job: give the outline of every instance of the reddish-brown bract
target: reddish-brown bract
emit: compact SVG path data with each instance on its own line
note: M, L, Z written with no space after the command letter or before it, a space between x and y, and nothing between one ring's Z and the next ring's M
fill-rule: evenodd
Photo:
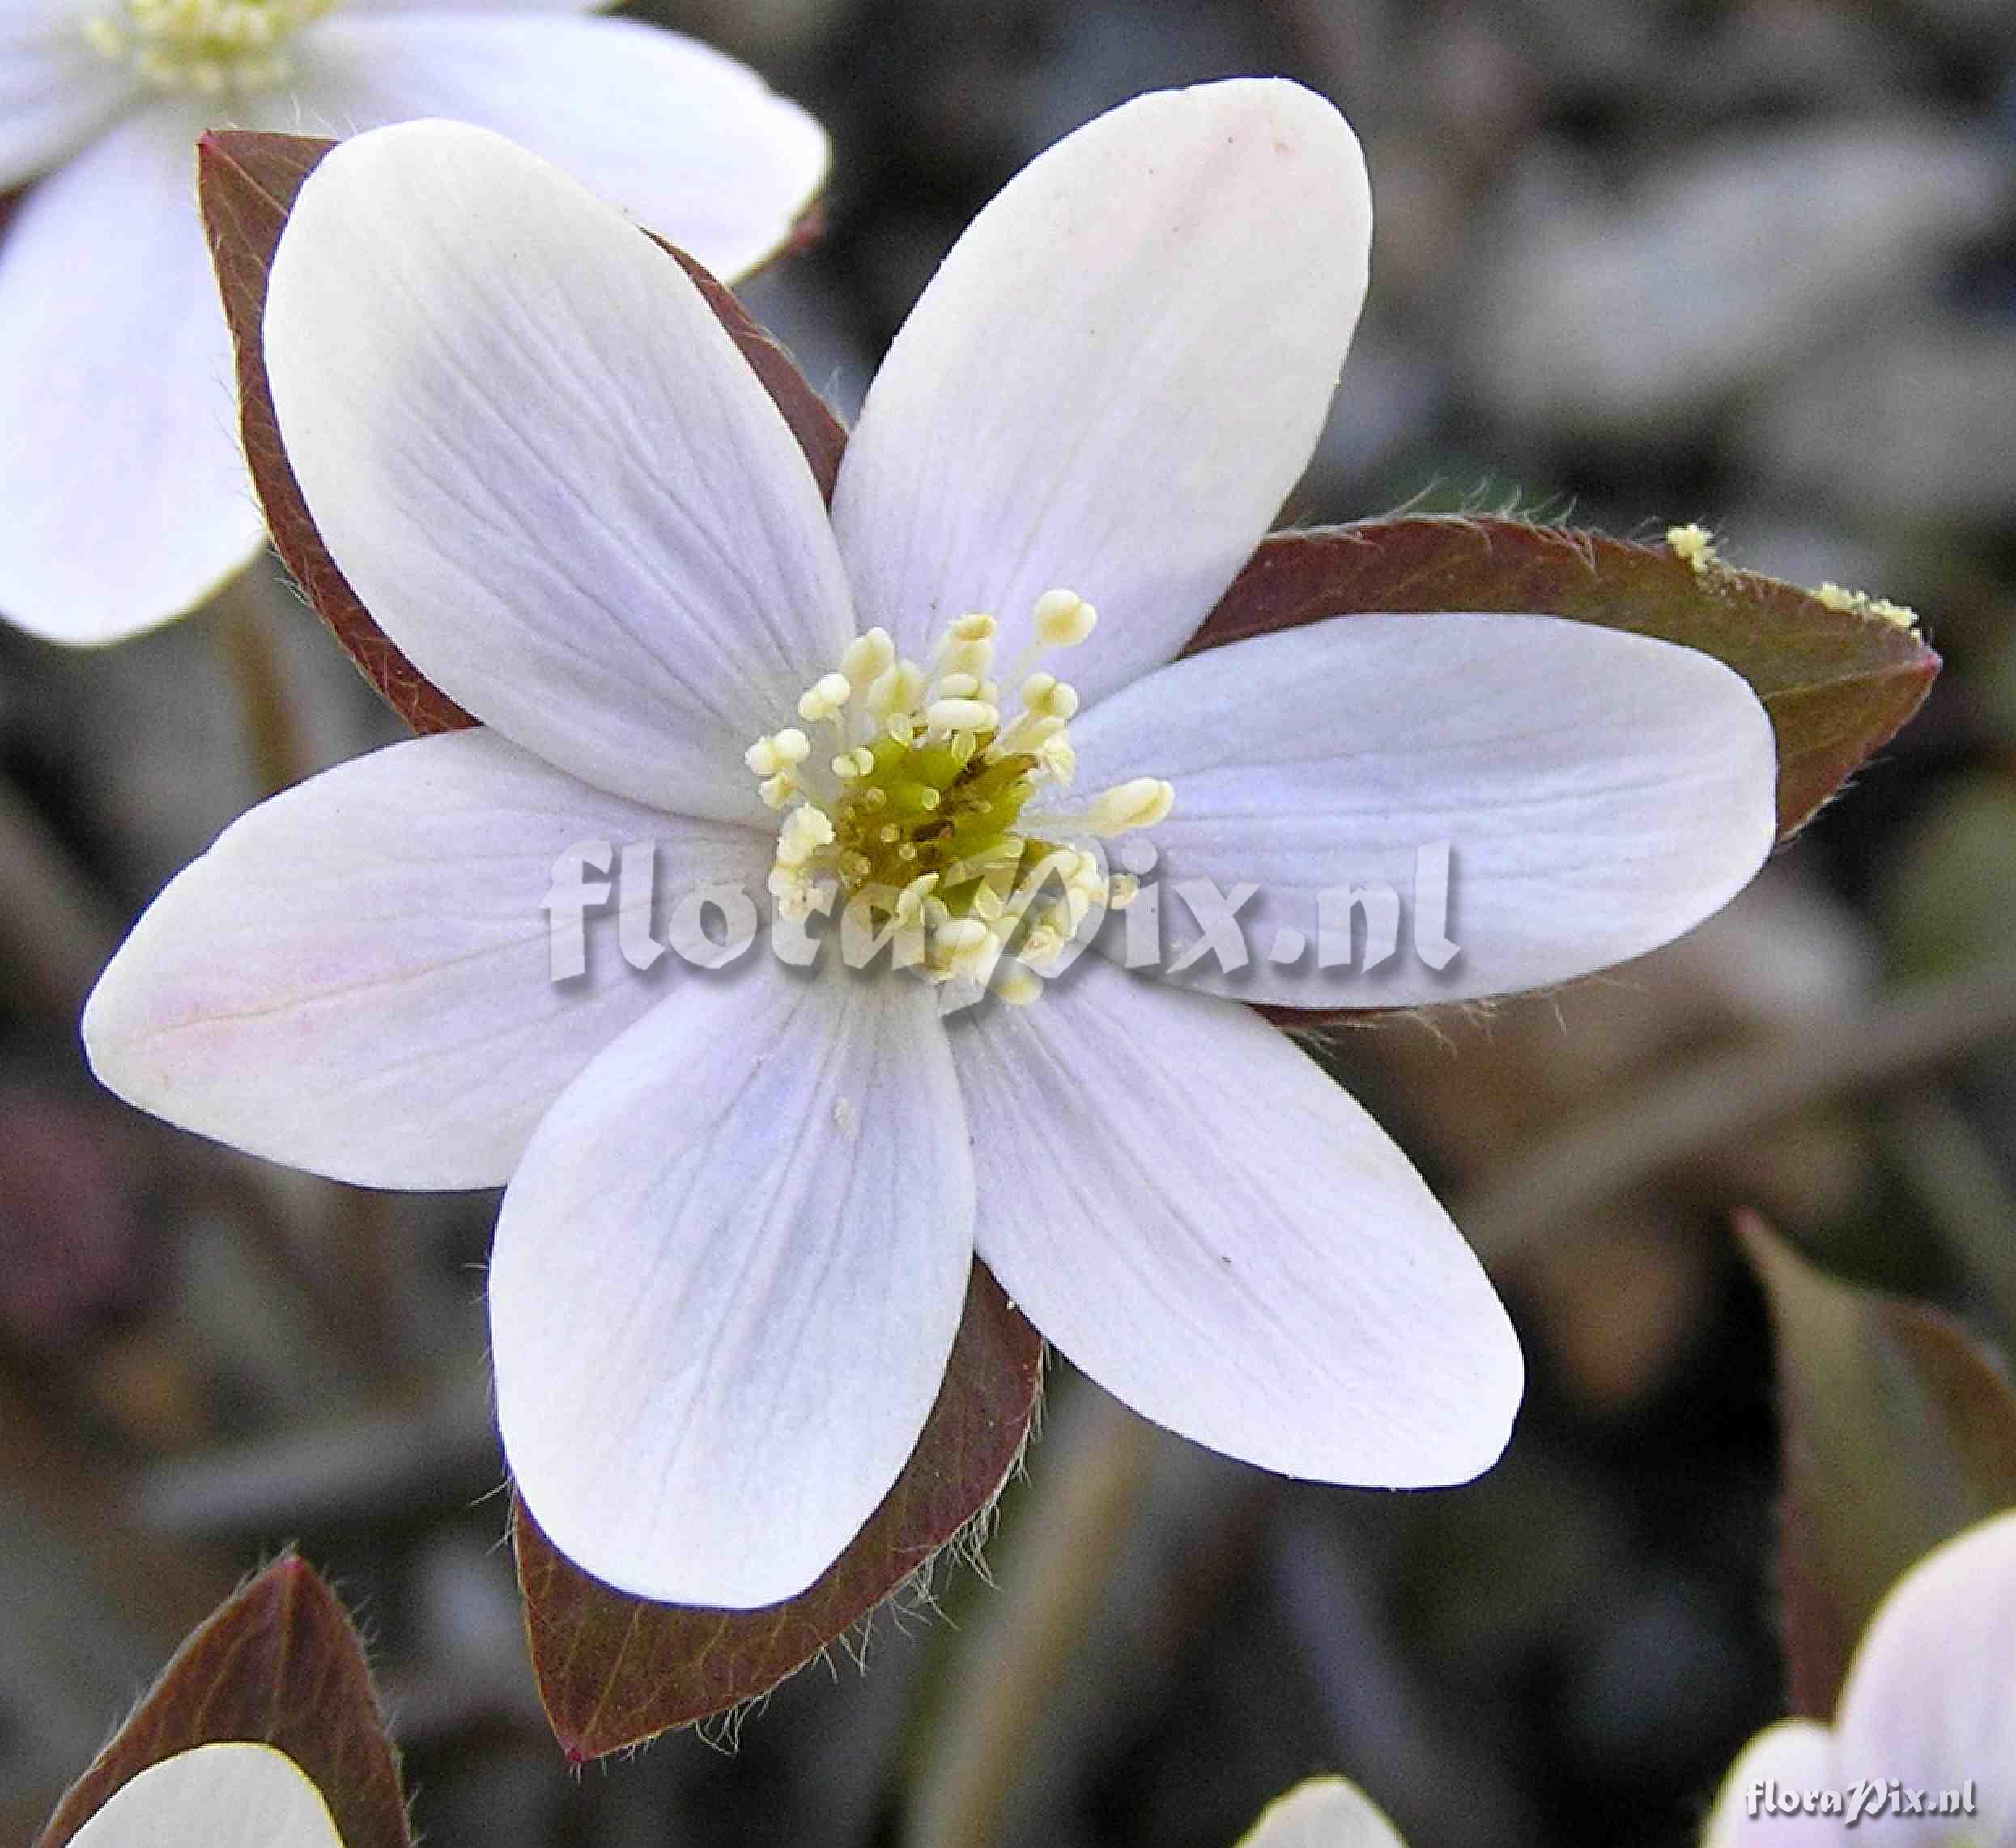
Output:
M35 1848L63 1848L121 1787L154 1764L200 1745L236 1740L269 1744L290 1757L319 1789L347 1848L411 1848L397 1763L379 1711L361 1645L340 1602L316 1573L298 1557L287 1556L258 1573L189 1637L145 1699L62 1801Z
M1779 754L1779 837L1793 834L1867 757L1897 732L1925 698L1941 663L1918 635L1878 615L1831 610L1813 594L1779 581L1713 563L1697 570L1665 545L1648 546L1585 531L1531 525L1507 517L1413 515L1273 535L1266 539L1190 642L1189 653L1353 611L1430 615L1452 611L1543 614L1587 621L1692 647L1720 659L1749 682L1772 718Z

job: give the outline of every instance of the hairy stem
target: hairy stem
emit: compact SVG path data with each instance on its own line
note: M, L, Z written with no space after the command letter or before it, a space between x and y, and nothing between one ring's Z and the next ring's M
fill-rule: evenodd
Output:
M312 767L295 702L288 689L274 636L271 607L262 574L256 567L240 574L218 594L212 604L218 638L236 691L245 740L261 795L271 795L304 779Z
M968 1635L912 1803L905 1838L912 1848L983 1848L997 1838L1016 1783L1062 1681L1073 1667L1090 1619L1131 1524L1156 1441L1153 1428L1104 1394L1091 1392L1078 1418L1061 1417L1044 1450L1043 1497L1027 1514L983 1628Z

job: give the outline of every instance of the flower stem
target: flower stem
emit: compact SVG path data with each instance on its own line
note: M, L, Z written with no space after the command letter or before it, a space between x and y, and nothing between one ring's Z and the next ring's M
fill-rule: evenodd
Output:
M1876 1000L1862 1011L1819 1020L1766 1041L1716 1054L1650 1084L1612 1109L1579 1120L1514 1156L1452 1210L1455 1220L1487 1264L1503 1259L1525 1241L1599 1209L1635 1186L1721 1143L1756 1133L1811 1105L1839 1096L1893 1088L2016 1034L2016 962L2003 957L1941 981L1922 982Z
M6 969L14 1001L73 1033L75 1020L100 973L117 945L119 934L109 904L36 808L9 781L0 780L0 862L10 871L6 894L0 902L0 966Z
M252 769L262 796L270 796L304 779L312 767L295 703L286 683L271 625L272 610L263 573L256 567L237 576L213 600L216 632L236 692Z
M917 1848L984 1848L1000 1837L1015 1784L1029 1765L1032 1742L1056 1706L1058 1685L1072 1669L1146 1485L1157 1437L1153 1426L1087 1384L1072 1416L1055 1418L1042 1458L1042 1498L1029 1510L1000 1577L1001 1595L962 1656L912 1799L904 1840Z

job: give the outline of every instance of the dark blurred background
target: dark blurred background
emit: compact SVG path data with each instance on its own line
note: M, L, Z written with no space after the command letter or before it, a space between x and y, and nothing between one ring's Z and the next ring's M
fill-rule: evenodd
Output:
M0 1833L23 1842L183 1632L248 1568L290 1539L331 1574L371 1634L427 1840L445 1848L994 1842L1055 1848L1226 1848L1280 1787L1324 1769L1359 1778L1421 1848L1686 1843L1737 1747L1784 1707L1773 1579L1776 1435L1769 1323L1727 1232L1729 1207L1752 1203L1832 1268L1946 1303L2000 1348L2016 1335L2016 1077L1976 982L2005 963L2016 885L2016 16L2005 0L666 0L654 15L722 43L819 114L836 142L823 241L755 281L746 296L845 411L934 264L989 194L1048 142L1136 91L1243 72L1289 74L1333 96L1365 140L1378 211L1372 297L1329 432L1290 518L1504 505L1642 537L1699 518L1732 562L1911 603L1950 664L1924 714L1729 911L1668 952L1495 1015L1342 1033L1325 1057L1418 1159L1492 1259L1526 1339L1533 1386L1508 1458L1471 1488L1402 1497L1295 1487L1146 1433L1065 1372L979 1574L942 1571L934 1600L880 1614L864 1646L806 1670L723 1741L687 1735L575 1773L546 1734L520 1641L484 1371L480 1277L495 1199L381 1199L262 1166L143 1121L95 1091L74 1045L76 1009L125 921L274 773L275 741L242 701L248 658L268 647L313 767L395 735L346 662L277 581L109 654L77 657L0 629ZM1962 1013L1947 1058L1882 1057L1883 1036L1943 1006ZM1707 1071L1728 1107L1668 1137L1657 1100ZM1880 1087L1829 1063L1842 1044L1876 1046ZM1805 1084L1750 1107L1788 1061Z

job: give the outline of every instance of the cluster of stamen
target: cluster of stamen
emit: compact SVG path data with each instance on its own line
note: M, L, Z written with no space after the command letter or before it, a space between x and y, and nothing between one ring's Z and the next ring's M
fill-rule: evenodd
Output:
M879 904L893 927L917 933L917 971L934 983L963 977L1023 1003L1041 993L1040 971L1053 965L1094 909L1125 906L1136 889L1126 875L1108 879L1097 853L1024 832L1022 811L1040 787L1069 786L1076 767L1067 728L1079 705L1074 689L1047 671L1028 672L1017 688L1021 710L1006 717L995 666L997 624L992 615L960 615L937 644L929 669L898 656L887 632L873 628L849 643L837 667L807 688L797 704L802 724L759 738L745 756L768 806L784 812L768 887L785 915L802 919L831 902L823 888ZM1068 819L1065 832L1108 839L1154 824L1168 812L1174 793L1167 782L1142 777L1104 792ZM1035 653L1082 643L1097 620L1093 607L1070 591L1052 590L1034 606ZM831 745L813 739L830 728Z
M250 93L279 87L293 75L289 43L300 28L330 10L338 0L121 0L110 10L87 15L83 28L91 45L109 59L129 65L142 80L159 89L211 96Z

